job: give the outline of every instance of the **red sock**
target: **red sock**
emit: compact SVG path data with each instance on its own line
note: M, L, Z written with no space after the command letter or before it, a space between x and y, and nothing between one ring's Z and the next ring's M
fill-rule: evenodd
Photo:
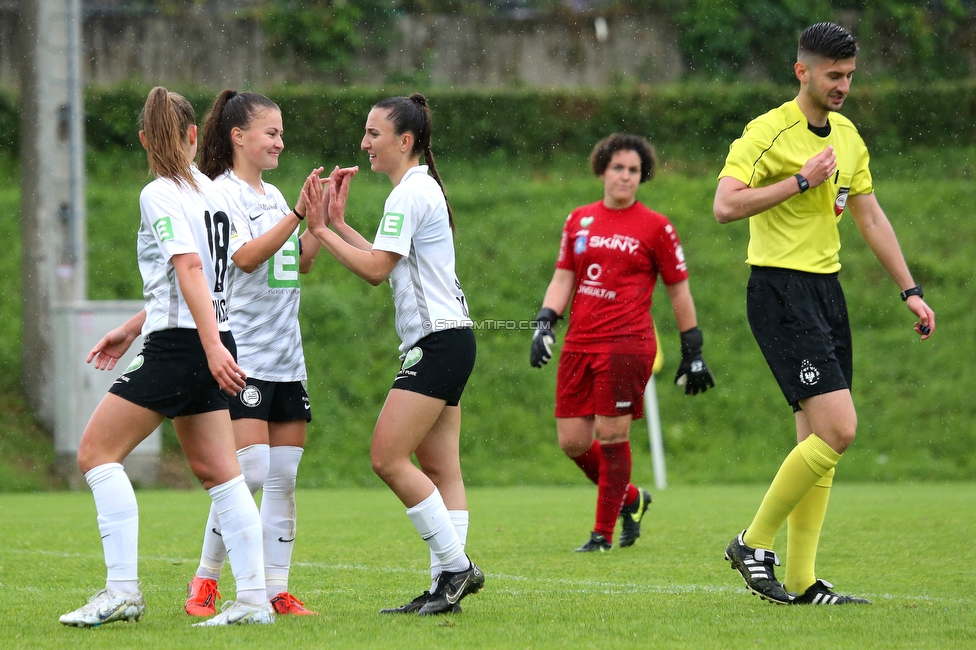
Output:
M628 483L624 495L622 502L622 505L627 505L632 503L639 498L639 491L637 487L631 483Z
M600 467L603 456L600 444L594 439L592 446L587 451L580 455L571 459L577 464L587 477L590 480L595 484L599 485Z
M614 529L630 479L632 466L629 440L621 443L600 445L604 460L600 468L600 479L598 485L598 492L596 520L594 531L604 536L608 541L612 541Z

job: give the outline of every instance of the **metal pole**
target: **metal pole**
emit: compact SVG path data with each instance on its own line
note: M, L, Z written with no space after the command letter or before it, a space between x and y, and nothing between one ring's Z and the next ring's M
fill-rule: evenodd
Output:
M83 80L81 67L82 27L83 19L80 0L68 0L66 9L67 35L67 66L69 161L70 223L65 244L67 256L62 262L69 265L72 279L72 299L83 300L87 297L85 170L85 156L83 98Z
M667 483L662 433L655 378L652 373L644 394L645 408L645 417L648 424L650 447L655 484L658 491L667 488Z

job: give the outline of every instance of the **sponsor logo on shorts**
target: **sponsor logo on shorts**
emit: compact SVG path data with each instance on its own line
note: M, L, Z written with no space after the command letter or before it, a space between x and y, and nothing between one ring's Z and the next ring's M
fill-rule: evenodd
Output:
M131 361L128 367L124 370L122 374L126 374L132 372L141 368L144 363L144 358L140 353Z
M405 356L401 369L401 371L406 370L414 366L421 361L423 354L422 349L418 347L414 347L409 350Z
M240 392L240 400L243 405L249 407L256 407L262 402L262 393L258 387L249 384Z
M621 409L630 408L632 405L632 401L618 401L614 404L617 409Z
M815 385L819 382L820 376L819 370L807 359L802 362L799 375L800 381L803 385L811 386Z

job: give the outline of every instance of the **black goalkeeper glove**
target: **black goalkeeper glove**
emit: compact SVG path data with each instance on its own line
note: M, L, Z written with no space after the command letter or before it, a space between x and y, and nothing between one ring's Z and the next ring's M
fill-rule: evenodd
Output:
M551 346L555 343L556 339L553 329L555 323L559 317L552 309L542 308L536 317L536 329L532 339L530 351L530 362L533 367L540 368L550 360L552 355Z
M698 327L694 327L680 334L682 357L675 378L675 385L684 386L686 395L694 395L705 392L709 388L715 387L714 377L705 364L702 354L703 336Z

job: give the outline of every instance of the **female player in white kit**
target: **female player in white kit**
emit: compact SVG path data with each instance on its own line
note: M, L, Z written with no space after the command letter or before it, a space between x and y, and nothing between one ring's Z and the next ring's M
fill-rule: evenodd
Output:
M95 627L115 621L139 621L146 610L138 579L138 512L135 494L120 462L167 417L172 418L180 442L192 470L210 494L222 524L237 588L237 601L227 603L220 615L196 625L267 624L275 619L266 594L260 516L245 483L236 457L227 394L238 394L245 385L245 375L235 361L235 341L230 331L224 294L230 231L226 196L192 164L198 144L193 108L184 97L157 86L150 92L140 118L140 139L147 151L150 169L155 177L140 195L141 220L137 248L146 301L145 310L108 334L93 348L88 357L100 370L111 369L141 332L145 347L112 386L91 417L80 442L78 461L94 496L107 569L106 587L94 595L85 606L59 617L62 624L78 627Z
M396 311L396 328L401 340L402 365L375 426L371 447L372 468L407 508L407 515L431 550L432 587L408 604L382 612L429 615L459 610L460 599L481 589L485 576L464 552L468 525L468 510L459 461L460 411L459 401L474 364L476 345L464 295L455 273L454 226L430 148L431 114L424 95L415 94L410 97L393 97L377 103L368 115L361 148L368 153L372 171L386 174L394 185L372 244L346 223L344 212L350 180L358 168L332 172L326 218L322 185L305 185L309 206L309 229L339 262L374 286L390 280ZM414 454L421 469L411 463Z
M267 595L276 614L315 615L287 590L296 529L295 483L311 413L309 399L304 384L307 378L298 314L300 295L299 274L309 272L320 249L319 241L307 233L299 237L299 225L304 217L301 198L293 211L277 188L261 180L263 171L278 167L278 157L284 147L281 110L276 103L259 93L224 90L216 99L201 133L200 170L229 195L232 220L228 296L230 326L238 347L238 363L247 375L247 384L230 406L239 462L251 495L263 488L260 510L262 523ZM188 587L185 611L192 616L212 616L218 596L217 583L227 554L215 508L211 508L206 526L200 564Z

